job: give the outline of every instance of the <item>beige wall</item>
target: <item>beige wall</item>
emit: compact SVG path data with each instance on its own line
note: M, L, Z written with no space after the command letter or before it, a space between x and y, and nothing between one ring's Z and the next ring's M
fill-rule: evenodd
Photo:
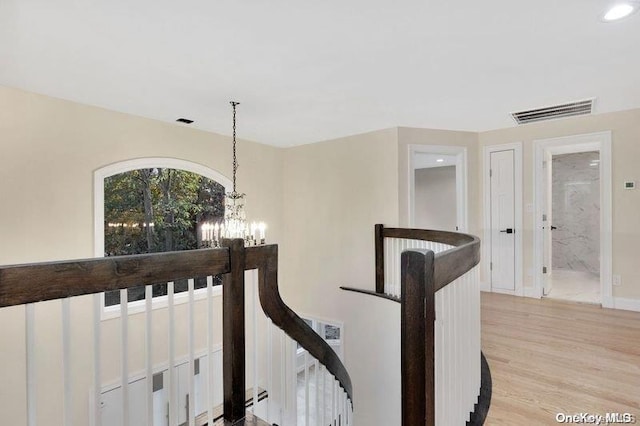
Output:
M339 289L340 285L374 289L374 255L373 236L375 223L396 224L398 220L397 130L389 129L330 141L286 149L284 159L284 221L287 230L281 249L282 258L294 260L283 264L284 299L297 311L312 313L316 316L342 320L345 325L345 363L353 382L356 408L354 414L356 424L396 424L400 414L399 306L395 303L360 294L349 293Z
M93 171L106 165L128 159L144 157L171 157L202 164L231 177L231 139L223 136L38 95L0 86L0 261L2 265L37 261L93 257ZM249 218L267 221L269 241L281 241L282 177L281 149L246 141L238 141L239 168L238 189L247 193ZM0 310L3 344L0 359L2 422L8 424L25 424L25 377L24 306ZM36 310L38 346L49 348L37 352L37 371L51 380L38 380L38 412L52 424L57 424L61 405L61 359L60 302L37 304ZM92 340L92 320L90 297L72 299L72 352L74 395L74 424L83 424L87 416L87 395L91 381L92 357L86 354ZM141 319L131 318L132 371L139 365ZM105 381L112 379L110 371L117 371L117 359L112 353L105 358ZM115 344L108 337L117 326L116 320L105 324L105 347ZM162 317L158 316L158 326L162 325ZM113 352L118 347L107 347ZM155 346L163 347L159 340ZM10 358L14 362L1 362Z
M551 138L612 130L613 238L613 273L622 275L622 286L613 288L614 297L640 299L640 270L637 266L637 242L640 235L638 216L640 209L640 191L623 190L623 181L628 180L640 180L640 169L637 164L640 157L640 109L582 117L578 117L480 133L479 138L481 147L506 143L523 142L523 204L533 203L533 140ZM533 286L532 276L533 256L533 214L524 210L524 278L526 287ZM475 180L481 183L484 170L479 161ZM481 225L483 212L480 207L477 211ZM481 198L477 201L482 205ZM477 234L482 238L483 234Z

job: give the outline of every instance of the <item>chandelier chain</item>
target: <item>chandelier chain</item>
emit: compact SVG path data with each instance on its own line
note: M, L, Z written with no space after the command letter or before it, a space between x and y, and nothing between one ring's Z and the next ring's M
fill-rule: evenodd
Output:
M231 104L233 108L233 193L236 194L236 175L238 167L237 161L236 146L236 106L239 105L239 102L231 101Z

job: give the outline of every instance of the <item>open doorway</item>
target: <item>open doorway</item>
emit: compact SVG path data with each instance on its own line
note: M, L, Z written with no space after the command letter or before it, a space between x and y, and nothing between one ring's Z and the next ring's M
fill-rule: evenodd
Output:
M415 158L416 167L414 171L415 190L414 223L416 227L424 229L433 229L451 231L455 231L459 229L456 218L456 156L422 153L418 153Z
M550 229L544 236L549 239L548 246L547 260L549 267L546 272L550 282L544 296L551 298L589 303L601 303L600 274L600 180L599 171L600 155L598 151L589 151L552 155L547 165L551 178L547 188L551 195L546 198L550 201L549 215L545 226Z
M605 307L612 307L611 258L611 137L609 132L598 133L535 141L535 210L536 214L534 264L535 287L539 297L547 297L586 303L600 303Z
M417 145L409 145L409 225L416 228L464 232L467 228L466 190L467 186L466 177L466 148L453 146Z

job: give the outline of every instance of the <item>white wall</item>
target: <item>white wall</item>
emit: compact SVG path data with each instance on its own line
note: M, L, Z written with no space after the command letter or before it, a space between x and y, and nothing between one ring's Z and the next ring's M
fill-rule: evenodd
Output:
M444 167L434 167L415 170L415 182L414 219L416 227L426 229L432 229L452 231L456 231L457 222L456 197L456 166L446 166Z

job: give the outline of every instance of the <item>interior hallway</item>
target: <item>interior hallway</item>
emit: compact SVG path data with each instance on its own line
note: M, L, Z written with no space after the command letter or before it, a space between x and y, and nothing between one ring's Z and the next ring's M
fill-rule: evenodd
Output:
M490 366L493 382L493 396L485 425L556 425L556 413L574 414L586 412L603 415L608 412L632 413L640 423L640 312L604 309L598 306L545 299L541 300L490 293L482 293L482 348Z

